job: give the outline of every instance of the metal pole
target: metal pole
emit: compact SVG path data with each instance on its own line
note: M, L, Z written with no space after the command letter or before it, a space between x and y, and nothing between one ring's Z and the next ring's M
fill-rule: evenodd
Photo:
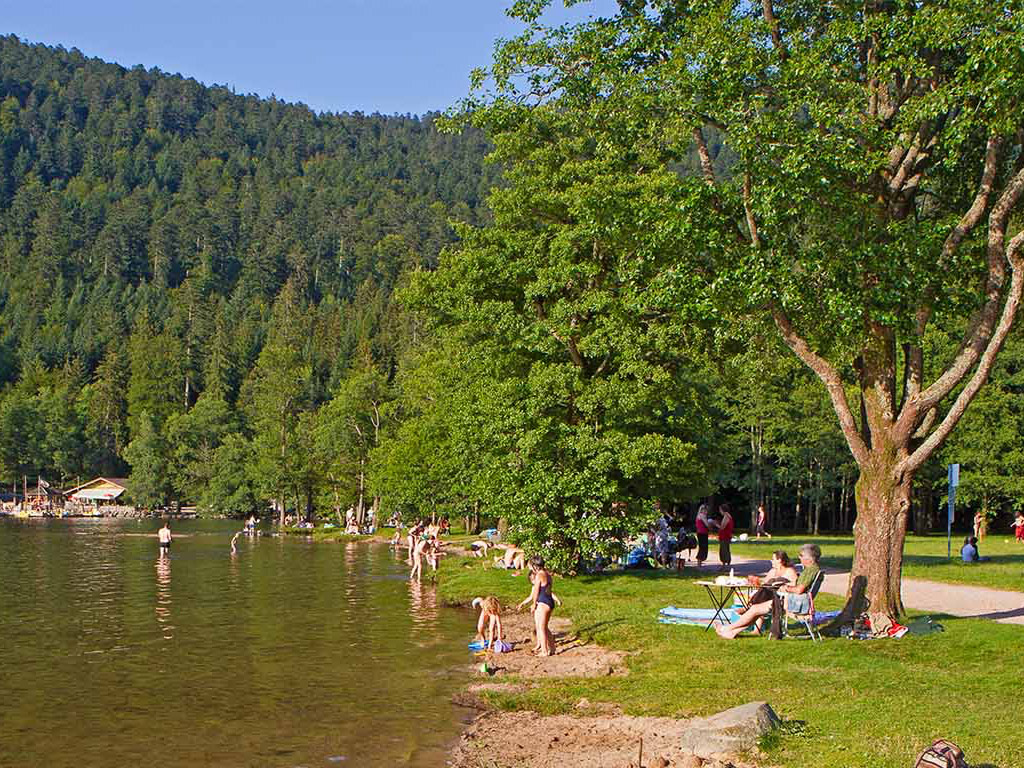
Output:
M954 518L956 485L950 485L949 490L948 510L947 519L947 557L951 559L951 526Z
M952 494L956 492L950 489L950 493L949 506L947 514L947 558L951 558L951 533L952 513L953 501Z
M951 559L951 526L954 518L955 506L955 495L959 482L960 466L957 462L948 466L948 503L947 526L947 557Z

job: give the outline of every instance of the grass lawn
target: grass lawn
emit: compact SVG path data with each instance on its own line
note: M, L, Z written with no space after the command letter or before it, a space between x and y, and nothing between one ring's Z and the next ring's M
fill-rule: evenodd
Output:
M857 768L909 768L918 752L938 736L950 738L962 746L971 765L991 764L1003 768L1022 764L1016 727L1020 691L1024 682L1019 655L1024 628L986 621L939 617L947 631L892 640L859 641L827 638L821 645L799 640L772 641L751 636L728 642L701 628L657 623L658 610L665 605L708 607L706 594L691 581L698 576L690 570L680 576L665 572L627 572L556 580L555 589L564 602L561 614L569 616L582 636L610 648L631 651L629 676L541 681L522 695L493 695L492 703L505 709L527 708L546 713L567 713L580 698L619 703L627 714L685 717L710 714L751 700L767 700L787 723L780 737L766 745L771 764L796 768L813 765ZM469 559L450 558L443 562L438 589L443 600L455 604L467 604L475 595L495 594L507 606L528 595L528 580ZM817 602L824 609L841 607L839 598L822 595Z
M964 536L954 537L952 544L953 559L946 558L947 544L945 535L908 536L906 541L903 572L905 577L948 583L965 584L1024 592L1024 544L1017 543L1010 532L1005 535L988 535L979 547L982 556L990 558L988 562L967 565L959 560L959 550ZM827 566L847 569L851 567L853 552L853 536L816 536L783 534L772 538L742 542L734 540L732 548L735 555L768 559L772 550L779 548L786 550L795 561L801 544L811 541L819 544L823 552L823 561ZM717 545L713 540L710 545L712 553Z

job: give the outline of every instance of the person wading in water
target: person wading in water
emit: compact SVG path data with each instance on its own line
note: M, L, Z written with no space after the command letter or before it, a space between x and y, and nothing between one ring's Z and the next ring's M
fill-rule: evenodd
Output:
M168 553L172 542L172 535L169 525L169 521L165 521L164 526L159 530L158 534L159 546L161 555Z

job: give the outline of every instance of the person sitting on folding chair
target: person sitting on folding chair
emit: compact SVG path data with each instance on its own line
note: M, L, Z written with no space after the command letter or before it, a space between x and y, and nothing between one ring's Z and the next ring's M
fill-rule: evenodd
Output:
M784 626L786 617L794 616L806 624L813 639L813 618L810 614L813 606L812 588L820 587L820 564L821 551L817 544L808 543L801 547L800 558L803 568L795 584L786 584L779 587L777 592L784 600L785 617L780 617ZM760 618L772 612L772 602L753 604L734 624L716 627L717 634L726 639L733 639L741 632Z
M802 546L800 550L800 560L803 568L795 584L782 586L778 592L785 594L785 606L787 617L794 617L804 623L813 639L813 592L820 587L820 564L821 551L819 546L811 542Z

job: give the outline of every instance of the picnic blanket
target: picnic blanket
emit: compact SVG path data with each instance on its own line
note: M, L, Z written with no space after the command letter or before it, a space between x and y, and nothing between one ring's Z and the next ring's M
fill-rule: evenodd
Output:
M685 624L706 626L711 621L715 614L715 609L691 608L678 608L674 606L667 606L659 611L659 622L666 624ZM814 624L826 623L840 615L841 611L815 611ZM737 605L722 611L719 617L724 617L726 623L732 623L738 620Z
M684 624L706 626L715 615L716 611L712 608L678 608L674 606L668 606L660 610L659 621L665 624ZM734 607L723 610L720 614L720 621L723 617L726 623L731 623L737 621L739 616Z

